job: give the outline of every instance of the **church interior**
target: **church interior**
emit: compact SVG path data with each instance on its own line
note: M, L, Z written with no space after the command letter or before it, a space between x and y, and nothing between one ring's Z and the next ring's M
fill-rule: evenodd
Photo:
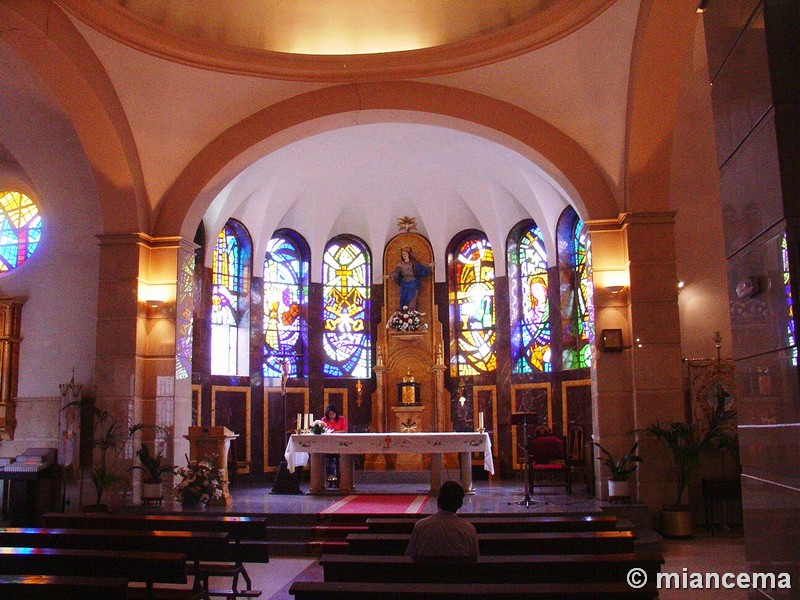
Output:
M149 499L142 443L170 467L214 456L227 481L216 504L230 507L241 490L251 511L255 489L267 493L284 478L307 486L309 473L287 471L287 443L335 407L350 433L386 438L383 449L341 456L332 479L396 483L442 469L475 479L475 499L530 476L528 418L537 433L561 437L573 490L607 504L614 473L599 458L636 454L625 499L651 513L657 530L673 504L686 505L696 528L715 489L741 528L749 566L789 572L798 585L800 391L793 300L798 294L798 127L800 8L799 0L467 0L351 1L7 0L0 2L0 395L0 484L7 518L15 464L52 461L50 495L25 511L79 512L87 505L139 507ZM386 452L390 437L424 433L478 435L486 453ZM682 484L664 439L653 430L682 423L702 452ZM751 590L751 598L794 598L795 590ZM165 497L181 478L168 467ZM711 440L722 418L725 434Z

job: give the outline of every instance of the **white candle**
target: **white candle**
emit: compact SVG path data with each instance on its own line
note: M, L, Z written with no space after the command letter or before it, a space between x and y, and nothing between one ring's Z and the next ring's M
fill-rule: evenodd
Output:
M484 414L483 412L479 412L479 429L484 429Z
M311 428L314 420L313 414L311 413L309 413L309 428Z
M297 417L296 415L297 420L297 424L296 431L299 432L300 432L301 428L301 422L302 424L301 417L301 413L297 413Z
M308 419L309 415L310 414L306 413L304 415L304 425L303 429L306 430L310 429L309 428L309 424Z

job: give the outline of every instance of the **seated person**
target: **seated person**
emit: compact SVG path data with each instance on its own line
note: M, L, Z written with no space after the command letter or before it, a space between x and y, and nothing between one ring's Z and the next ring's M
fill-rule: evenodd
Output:
M328 429L336 433L347 432L347 426L346 417L340 415L335 405L331 404L325 409L325 414L322 419ZM326 455L326 479L328 487L338 487L338 472L339 464L338 455Z
M445 557L462 558L469 561L477 560L479 553L477 532L473 524L456 515L457 510L462 506L465 493L461 484L455 481L447 481L441 486L437 499L438 512L417 521L413 529L405 555L421 560Z

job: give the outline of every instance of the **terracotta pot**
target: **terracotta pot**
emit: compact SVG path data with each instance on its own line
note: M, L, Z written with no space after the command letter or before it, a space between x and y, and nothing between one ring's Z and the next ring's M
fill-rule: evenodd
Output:
M628 479L624 480L608 480L608 495L610 500L617 499L627 499L631 497L633 488L632 482Z
M662 513L662 536L669 538L690 538L693 534L693 516L690 507L677 506L675 507L665 507Z
M154 501L163 499L163 484L160 480L159 482L142 482L142 488L141 499L144 501Z

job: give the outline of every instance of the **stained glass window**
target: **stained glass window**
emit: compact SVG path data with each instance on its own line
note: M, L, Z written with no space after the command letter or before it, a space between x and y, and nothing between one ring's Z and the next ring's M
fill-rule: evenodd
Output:
M211 325L211 374L238 375L246 374L249 363L249 343L247 314L249 290L249 268L251 247L248 234L242 225L231 219L218 235L212 257L212 302Z
M791 348L792 356L792 365L796 366L798 363L798 350L795 344L795 328L793 316L793 304L790 281L790 272L787 237L784 232L781 241L781 248L784 290L785 298L787 309L787 324L786 328L787 346Z
M15 269L31 256L36 249L41 239L42 227L42 222L38 207L31 198L22 193L14 191L0 192L0 272L7 272Z
M291 232L280 232L268 242L264 265L264 288L263 292L264 310L264 377L282 377L282 366L286 361L289 377L305 377L307 373L307 361L305 349L307 344L307 323L308 267L308 251L297 235Z
M513 373L548 372L552 370L551 355L551 339L550 306L548 295L547 255L541 231L535 223L527 222L514 230L508 247L512 311L511 345Z
M371 283L370 260L365 245L350 238L340 238L330 241L324 253L323 264L323 341L324 357L323 372L326 377L350 377L363 379L371 376L370 299L370 287Z
M493 252L490 244L482 233L465 238L457 247L450 261L450 305L453 311L453 320L457 345L455 354L452 358L454 375L465 376L493 371L496 367L496 358L494 346L496 335L495 327L494 282L495 278Z
M594 338L594 325L593 292L591 270L591 258L588 234L585 225L572 208L568 207L560 217L557 233L557 239L559 259L562 339L563 348L562 355L563 369L567 370L587 367L591 366L591 345Z

